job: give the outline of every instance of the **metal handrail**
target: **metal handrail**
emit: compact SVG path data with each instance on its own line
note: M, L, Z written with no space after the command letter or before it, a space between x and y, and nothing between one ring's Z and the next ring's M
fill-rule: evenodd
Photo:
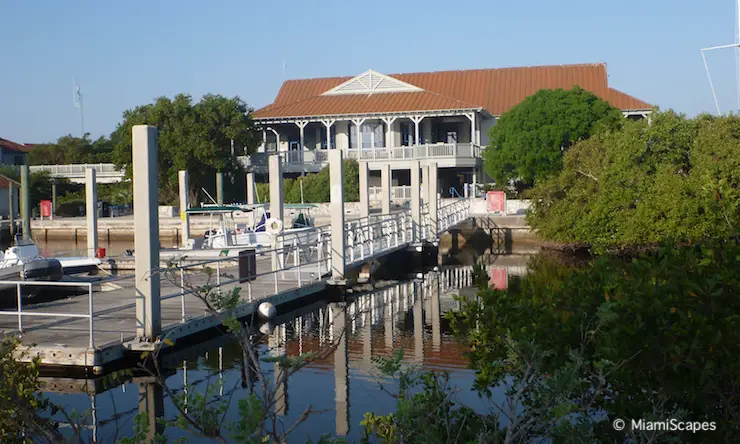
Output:
M0 311L0 315L7 315L18 316L18 330L21 335L23 334L23 316L57 317L72 318L89 318L88 326L89 340L88 346L90 350L95 350L94 335L93 284L88 282L51 282L29 281L8 281L2 280L0 285L12 285L16 286L17 298L17 311ZM88 314L68 313L30 312L23 312L22 294L21 287L24 286L51 286L49 285L64 287L88 287Z

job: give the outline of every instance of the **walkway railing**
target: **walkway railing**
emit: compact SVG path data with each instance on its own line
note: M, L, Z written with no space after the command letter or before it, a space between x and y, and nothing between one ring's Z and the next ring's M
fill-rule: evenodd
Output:
M111 163L100 163L96 164L77 164L55 165L37 165L29 167L31 172L46 171L55 176L80 176L84 177L85 172L88 168L92 168L99 174L117 174L124 175L123 171L117 169L115 165Z
M346 265L351 266L381 255L393 250L404 247L413 240L413 224L409 210L391 214L392 215L371 216L350 221L346 223L345 233L346 237Z
M438 208L437 230L438 234L444 233L446 231L451 227L467 219L470 213L470 199L463 198L461 199L456 199Z

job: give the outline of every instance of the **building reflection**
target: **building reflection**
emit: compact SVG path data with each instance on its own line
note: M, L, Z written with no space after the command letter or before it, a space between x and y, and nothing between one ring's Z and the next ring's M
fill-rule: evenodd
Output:
M316 353L336 345L335 351L308 365L315 372L333 373L335 420L335 433L339 436L349 436L352 424L358 424L361 418L350 418L350 368L358 375L378 373L372 357L389 355L399 348L404 350L404 359L432 370L467 369L467 362L463 356L465 348L451 337L449 325L444 318L446 312L459 310L460 305L455 296L474 297L472 268L468 266L450 266L428 273L420 279L387 285L354 295L345 302L324 303L319 301L288 314L280 314L279 324L255 326L250 337L254 344L265 344L267 355L296 357L309 352ZM221 337L193 346L193 350L175 351L170 359L177 363L164 365L181 376L182 386L172 390L173 396L180 396L187 412L188 394L199 390L205 379L203 371L217 378L216 398L228 397L237 389L253 393L259 379L259 373L252 360L242 348ZM164 416L164 392L156 380L135 378L131 381L138 386L138 412L146 415L152 427L149 438L162 429L156 419ZM275 386L274 411L280 417L290 414L290 383L278 361L261 364L263 374L271 374ZM508 285L508 276L527 273L524 264L505 265L495 264L488 268L489 279L499 285ZM96 389L90 396L91 411L94 416L91 427L93 442L97 441L97 425L100 419L96 407ZM225 377L230 370L237 370L235 387L230 389ZM198 372L198 381L192 377L194 369ZM306 399L296 399L292 401L304 403ZM305 406L301 405L297 410L299 414Z

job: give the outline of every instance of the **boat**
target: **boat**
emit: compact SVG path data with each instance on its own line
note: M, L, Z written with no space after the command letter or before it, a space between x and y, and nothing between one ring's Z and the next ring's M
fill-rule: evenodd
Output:
M242 250L267 250L281 246L314 244L318 239L320 230L314 226L310 211L316 205L310 204L285 204L284 209L296 212L289 228L280 227L269 229L268 224L283 224L272 219L267 204L237 205L211 205L186 210L187 215L209 215L210 223L202 238L192 240L188 247L161 250L160 258L172 258L186 256L190 259L215 259L221 257L237 257Z
M34 242L29 240L18 239L15 244L4 251L0 253L0 280L7 281L47 281L51 282L60 280L63 276L63 267L59 260L51 258L43 258ZM22 292L27 295L34 294L43 287L27 286ZM16 290L16 286L12 284L0 285L0 291Z

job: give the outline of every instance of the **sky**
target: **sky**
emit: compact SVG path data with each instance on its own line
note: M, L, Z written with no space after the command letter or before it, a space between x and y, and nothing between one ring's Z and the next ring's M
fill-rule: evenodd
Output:
M81 135L80 113L73 103L73 79L77 79L83 95L84 129L94 138L112 133L125 111L159 97L187 93L197 99L207 93L238 96L255 109L271 103L284 79L353 75L372 69L384 73L606 62L611 86L667 110L671 108L688 115L716 111L700 48L735 43L736 6L733 0L623 0L614 3L601 0L508 0L344 1L324 0L240 1L236 0L190 1L148 0L104 1L0 0L0 137L22 143L46 143L66 134ZM707 58L722 112L737 109L735 57L733 49L710 52Z

